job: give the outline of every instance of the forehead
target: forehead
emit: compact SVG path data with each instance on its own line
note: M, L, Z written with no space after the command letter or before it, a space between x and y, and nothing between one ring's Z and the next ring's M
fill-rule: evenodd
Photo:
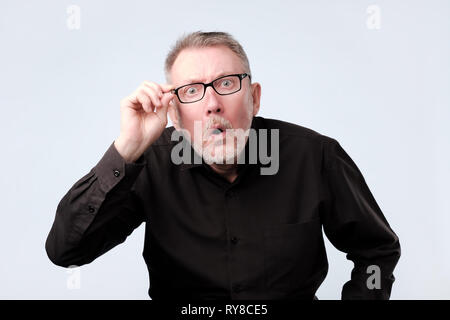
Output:
M213 46L215 47L197 48L190 48L182 50L177 57L171 69L171 78L173 83L180 84L197 81L206 82L211 81L220 76L228 74L244 72L242 63L239 57L230 49L224 46Z

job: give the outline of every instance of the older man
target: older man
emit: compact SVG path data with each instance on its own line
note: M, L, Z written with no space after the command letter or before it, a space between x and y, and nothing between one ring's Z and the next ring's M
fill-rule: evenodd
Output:
M240 44L225 32L196 32L180 38L166 59L167 84L144 81L130 96L121 101L121 127L119 136L92 170L73 185L58 205L55 220L47 239L46 250L51 261L60 266L81 265L89 263L123 241L141 222L146 222L144 257L150 276L149 296L154 299L314 299L316 291L326 276L328 268L322 229L336 248L347 253L347 258L355 262L351 278L342 289L342 299L389 299L394 278L393 271L400 256L399 240L388 224L357 167L336 140L295 124L256 116L260 107L261 85L252 81L248 59ZM260 157L266 147L277 167L268 174L261 170L271 165ZM173 137L180 131L187 142L179 153L174 151L182 142ZM166 128L168 112L174 126ZM257 161L250 162L256 151ZM182 155L183 162L173 158Z

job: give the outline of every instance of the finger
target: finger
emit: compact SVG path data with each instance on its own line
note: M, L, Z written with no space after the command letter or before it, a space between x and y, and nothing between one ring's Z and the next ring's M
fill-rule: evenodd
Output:
M139 92L136 96L136 98L138 102L142 107L143 110L148 113L149 112L151 112L153 108L152 109L151 101L148 95L147 95L143 92Z
M142 87L141 89L143 93L145 93L150 98L152 103L151 107L151 111L154 111L155 107L158 108L162 107L161 106L161 100L158 95L154 90L147 87Z
M174 98L174 94L170 93L165 93L162 99L161 98L162 107L157 109L156 112L161 119L165 119L165 122L167 119L167 113L169 105L169 102Z
M160 85L154 82L146 81L143 82L144 86L144 87L149 88L154 91L159 98L162 98L163 94L163 91Z
M175 95L173 93L169 92L168 93L164 93L164 95L162 99L161 100L163 109L164 108L168 108L169 104L170 103L173 98L174 100Z
M160 86L162 90L162 91L166 93L171 91L171 90L175 89L175 86L172 84L161 84Z
M137 111L139 111L143 109L142 104L139 100L138 96L139 92L137 90L125 98L121 101L121 106L124 107L129 107Z

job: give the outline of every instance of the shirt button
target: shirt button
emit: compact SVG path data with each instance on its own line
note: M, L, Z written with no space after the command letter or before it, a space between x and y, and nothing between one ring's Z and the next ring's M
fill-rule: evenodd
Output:
M234 235L231 239L231 241L233 244L237 244L239 241L240 240L236 237Z
M94 213L95 212L95 208L93 206L89 205L88 210L90 213Z
M241 285L237 284L233 286L233 291L236 293L242 292L243 291L243 287Z
M114 170L114 175L115 177L119 177L120 175L120 171L118 170Z

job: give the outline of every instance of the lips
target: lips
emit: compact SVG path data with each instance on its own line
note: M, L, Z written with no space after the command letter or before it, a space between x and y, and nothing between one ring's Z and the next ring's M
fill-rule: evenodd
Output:
M222 117L217 116L213 116L208 119L208 120L205 125L205 128L203 132L203 141L216 141L220 140L222 141L225 137L227 128L228 129L232 129L232 126L230 122L226 119Z
M213 125L209 128L210 134L215 134L215 135L225 132L226 128L222 125L218 124L215 124Z

